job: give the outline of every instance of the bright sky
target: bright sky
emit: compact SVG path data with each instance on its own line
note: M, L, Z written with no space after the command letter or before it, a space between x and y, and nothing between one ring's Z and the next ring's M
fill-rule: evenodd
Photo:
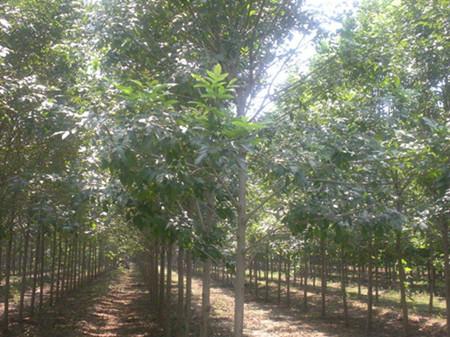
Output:
M274 106L268 98L268 94L272 94L282 84L286 81L290 73L296 69L299 69L303 72L307 72L308 64L315 52L315 48L311 40L311 36L304 36L298 33L282 47L282 51L292 49L296 49L295 55L287 65L282 61L274 64L269 70L269 83L274 81L269 93L266 89L261 91L251 103L249 115L247 116L252 117L260 108L262 104L264 106L263 113L268 111ZM314 15L321 23L321 27L332 33L336 32L342 25L338 22L338 18L347 12L355 11L358 6L359 0L305 0L304 8L309 11L314 13Z

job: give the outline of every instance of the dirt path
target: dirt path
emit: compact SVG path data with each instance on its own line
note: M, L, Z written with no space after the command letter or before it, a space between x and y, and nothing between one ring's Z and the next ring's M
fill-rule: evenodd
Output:
M103 277L88 286L74 293L56 306L54 310L48 311L39 318L40 324L27 324L24 329L17 325L12 328L11 336L58 337L147 337L154 336L158 328L149 314L150 303L143 284L136 270L132 269L123 271L117 271Z

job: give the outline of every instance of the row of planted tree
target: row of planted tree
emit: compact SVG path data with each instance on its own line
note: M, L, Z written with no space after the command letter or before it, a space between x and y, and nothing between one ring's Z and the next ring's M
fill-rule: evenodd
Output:
M68 293L88 283L113 266L113 259L106 255L105 239L100 236L77 229L70 230L58 229L52 226L30 226L23 224L12 229L7 233L7 237L1 241L0 250L0 272L1 300L4 305L1 312L3 329L8 330L10 321L23 323L25 318L41 313L46 305L52 306Z
M253 300L261 300L278 305L283 304L307 311L316 306L322 318L327 316L328 295L338 299L341 306L338 310L342 326L351 327L353 306L349 302L358 301L366 305L366 331L369 336L373 330L373 322L377 320L374 313L375 307L391 306L383 298L383 292L407 292L409 298L419 294L428 293L428 314L434 315L441 310L433 307L435 295L440 301L445 295L445 277L442 268L437 267L441 263L439 255L429 257L423 252L415 252L408 265L401 266L398 262L395 242L374 242L368 245L361 244L358 249L350 250L348 246L344 248L334 240L332 228L325 240L291 240L288 245L285 234L257 244L250 247L252 253L247 257L246 280L246 288L253 296ZM153 310L167 336L187 336L194 331L201 336L207 336L211 333L210 314L213 307L210 298L211 280L216 281L215 286L232 287L236 276L235 262L232 257L219 253L213 249L208 252L202 249L192 241L187 244L185 236L178 241L176 235L152 235L146 230L141 243L142 250L134 257L148 287ZM192 323L192 311L195 305L192 300L192 287L193 279L197 282L201 281L201 321ZM409 336L408 315L408 304L399 302L397 310L402 317L404 334Z

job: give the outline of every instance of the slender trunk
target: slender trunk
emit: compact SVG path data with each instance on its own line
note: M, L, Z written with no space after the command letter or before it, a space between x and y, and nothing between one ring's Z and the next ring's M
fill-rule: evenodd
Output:
M244 319L244 308L245 286L245 262L246 240L245 236L247 224L247 205L246 194L248 175L247 163L246 161L245 154L242 150L240 157L239 173L238 171L239 183L238 189L239 199L239 205L237 211L238 216L237 227L236 265L235 292L234 328L234 337L243 337ZM242 101L243 106L238 107L238 111L244 112L245 108L245 101Z
M358 285L358 297L361 297L361 281L362 277L361 273L362 275L361 268L361 261L358 265L358 283L357 281Z
M159 301L160 299L159 313L160 321L163 321L164 318L163 315L166 309L165 310L165 305L167 305L165 302L164 294L166 289L165 288L165 276L166 278L165 268L166 260L165 262L166 256L166 247L163 245L161 245L160 264L160 271L159 278L160 276Z
M11 254L10 261L11 259L10 266L10 277L14 276L16 262L15 261L15 252L17 247L16 246L16 241L14 237L13 236L12 243Z
M274 280L274 260L272 255L270 255L270 282L273 282Z
M57 277L56 286L56 298L59 299L60 295L61 274L62 262L62 239L60 236L58 246L58 253L57 272L56 279Z
M161 249L161 247L160 240L155 240L155 244L154 246L153 253L151 256L153 269L151 274L152 278L152 284L153 282L152 291L153 291L155 308L159 310L162 306L159 296L159 277L158 279L159 273L158 267L159 263L159 253Z
M78 244L77 263L77 287L80 287L82 283L83 270L82 257L83 252L84 254L83 247L83 237L80 233L78 236Z
M447 336L450 337L450 271L449 248L450 250L449 243L449 230L448 221L443 216L441 220L442 241L442 245L444 253L444 259L443 257L444 266L445 284L446 306L447 333Z
M83 237L82 244L82 252L81 271L81 285L84 285L86 281L86 239L87 241L86 237Z
M433 301L434 297L433 276L433 270L432 255L431 255L429 260L428 261L428 284L429 298L429 302L428 311L431 315L433 312Z
M68 251L68 240L66 237L64 240L64 247L62 251L62 256L61 275L61 279L60 284L61 282L60 293L60 297L63 295L66 290L67 271Z
M249 289L251 293L251 288L253 285L253 272L252 263L253 263L251 259L249 262Z
M308 309L308 269L309 271L308 260L310 259L309 254L306 254L305 256L304 267L304 275L303 288L304 286L303 293L303 303L305 311Z
M179 247L178 252L177 264L178 274L178 298L177 313L178 331L178 335L181 336L183 332L184 318L184 261L184 252L183 248Z
M403 253L401 241L401 232L397 232L396 245L398 257L398 266L400 286L401 303L403 326L403 333L405 337L408 336L408 310L406 300L405 274L403 263Z
M375 302L377 306L379 303L379 271L378 262L375 268Z
M288 307L289 307L291 303L290 302L291 298L290 293L290 284L291 260L290 256L289 255L287 259L286 270L286 274L287 292L287 303Z
M209 337L209 324L211 308L210 299L210 292L211 270L211 260L209 256L206 256L203 262L202 287L202 301L201 312L200 337ZM207 240L211 231L215 224L215 195L211 190L206 193L206 214L205 221L201 223L203 226L203 230ZM245 275L245 265L244 267L242 276L244 281ZM202 210L198 209L199 215L201 218L201 211ZM236 292L236 297L238 296Z
M72 287L73 264L74 246L74 239L72 238L71 240L70 247L67 259L67 263L66 280L66 291L71 291Z
M346 282L347 282L346 278L347 270L346 272L346 267L345 254L343 246L341 248L341 289L343 305L344 321L345 326L347 327L349 326L348 307L347 303Z
M184 317L185 315L185 320L184 337L188 337L190 328L191 316L192 288L192 255L191 251L187 251L186 254L186 291L185 310Z
M49 301L51 306L53 305L54 301L54 286L55 272L57 253L56 254L57 246L57 233L55 228L53 231L53 240L51 254L51 264L50 285L50 297Z
M19 312L19 320L21 321L23 320L24 306L24 301L26 289L26 285L27 277L26 279L27 272L28 252L30 237L28 230L26 230L24 234L24 238L25 240L24 245L24 249L22 266L23 270L22 269L21 289L20 293Z
M279 256L278 271L277 291L277 301L279 305L281 302L281 283L282 265L282 260L281 256Z
M171 305L171 300L172 278L172 258L173 244L169 242L167 253L167 272L166 293L165 297L166 301L166 311L165 320L166 318L165 325L165 332L167 337L172 337L171 330L171 313L170 309Z
M266 256L265 275L265 301L268 302L269 296L269 259L268 248L267 250Z
M200 334L200 337L209 337L208 331L209 329L210 304L210 277L211 261L207 257L203 263L202 284L202 301Z
M4 298L4 302L3 323L3 327L4 331L8 331L9 325L9 310L10 288L11 265L12 251L13 235L13 231L11 228L10 231L7 246L5 262L5 275Z
M39 312L43 311L42 310L44 293L44 282L45 254L45 232L42 232L41 238L42 242L41 241L40 260L40 273L39 294Z
M37 287L38 267L39 258L40 254L41 236L41 230L39 227L38 234L36 240L36 247L34 257L33 280L31 296L31 302L30 307L31 315L34 315L35 303L36 291Z
M372 247L372 237L370 236L368 240L368 290L367 315L367 335L369 336L371 335L372 327L373 305L373 270Z
M0 240L0 284L2 283L3 271L3 258L2 260L3 254L3 243L1 237Z
M258 298L258 292L259 288L258 283L258 263L256 258L255 257L254 264L254 273L255 289L255 297Z
M297 265L296 260L294 260L296 262L293 265L293 286L295 287L297 284L297 268L296 270Z
M325 240L325 234L323 233L321 234L320 243L321 267L321 316L325 318L326 312L326 290L327 286L326 271L326 261Z
M315 264L310 261L310 272L312 276L312 279L314 291L316 290L316 273Z

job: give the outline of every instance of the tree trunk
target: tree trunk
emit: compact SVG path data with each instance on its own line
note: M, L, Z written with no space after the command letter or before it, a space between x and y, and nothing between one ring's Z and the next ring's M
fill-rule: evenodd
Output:
M449 231L448 220L442 216L441 222L442 240L442 244L444 255L444 268L445 284L446 306L447 333L447 336L450 337L450 271L449 248L450 250L449 243Z
M185 315L185 320L184 337L188 337L190 328L191 316L192 288L192 255L191 251L187 251L186 254L186 291L185 310L184 317Z
M306 254L305 256L304 267L304 275L303 288L304 286L303 293L303 303L305 311L308 309L308 269L309 271L308 260L310 259L309 254Z
M41 238L40 240L41 234L41 229L39 228L36 240L36 247L34 257L33 280L31 296L31 302L30 307L31 311L31 315L34 315L35 303L36 292L37 286L38 268L40 252Z
M258 283L258 263L256 258L255 257L254 264L254 272L255 290L255 297L258 298L258 292L259 288Z
M287 299L287 304L289 308L290 306L290 302L291 298L290 293L290 278L291 260L290 256L288 256L286 266L286 273Z
M183 332L184 320L184 263L184 253L183 248L179 247L178 252L177 262L178 276L178 298L177 313L178 331L177 335L181 336Z
M167 272L166 293L166 297L165 295L166 301L165 330L165 332L167 337L172 337L171 334L171 299L172 277L172 254L173 246L171 243L168 245L167 256Z
M341 247L341 289L343 305L344 321L345 326L347 327L349 326L348 309L347 301L346 284L347 282L346 277L347 273L346 268L345 254L344 249L345 248Z
M244 319L244 307L245 285L245 262L246 238L245 238L247 222L247 204L246 195L248 175L247 164L244 151L242 152L240 158L238 177L239 177L239 184L238 188L239 198L239 203L237 211L238 216L237 227L236 265L235 292L234 328L234 337L243 337ZM242 106L237 106L243 115L245 108L245 100Z
M433 309L434 291L433 268L432 255L431 255L429 260L428 261L428 284L429 298L429 302L428 311L431 315L433 313Z
M377 306L379 303L379 271L378 262L375 268L375 302Z
M208 331L209 329L210 304L210 276L211 262L208 257L203 263L202 286L202 301L201 316L200 337L209 337Z
M369 336L371 335L372 327L373 305L373 271L372 248L372 239L371 234L368 240L368 288L367 293L368 299L367 306L368 304L367 311L367 335Z
M165 262L166 254L166 249L165 245L161 244L160 262L160 266L159 277L160 277L159 300L160 304L159 309L159 316L161 323L164 319L164 313L166 310L165 305L168 305L165 301L164 295L165 291L165 268L166 260Z
M361 263L362 262L358 263L358 283L357 281L358 285L358 297L361 297L361 282L362 276L361 267Z
M325 240L325 234L321 232L320 244L321 266L321 316L325 318L326 312L326 290L327 286L326 271L326 261Z
M269 296L269 259L268 248L266 254L266 258L265 263L266 261L265 270L265 301L268 302Z
M26 285L27 277L26 279L27 272L28 252L30 237L28 230L26 230L24 234L25 237L23 258L22 267L22 271L21 288L20 292L19 313L19 320L22 321L23 319L24 305L24 301L26 289Z
M58 246L58 260L57 264L56 285L56 298L59 299L60 295L61 274L62 262L62 238L60 235Z
M42 231L41 237L42 243L41 241L40 258L40 273L39 294L39 312L43 311L42 310L44 293L44 282L45 254L45 233L46 232Z
M282 260L281 256L279 256L278 271L277 291L277 301L279 305L281 302L281 283L282 265Z
M211 307L210 302L210 293L211 271L211 260L209 256L206 256L203 262L202 287L202 301L201 312L200 337L209 337L209 323ZM206 214L205 221L201 223L207 240L211 230L214 226L215 216L215 195L211 190L206 193ZM201 217L201 211L202 210L198 209L200 219ZM245 278L245 267L243 273L242 277Z
M405 274L403 263L403 253L401 241L401 232L397 232L396 245L398 256L398 269L399 273L400 291L401 298L400 301L402 313L403 327L403 333L405 337L408 336L408 310L406 300Z
M54 229L53 232L53 238L51 254L51 261L50 282L50 298L49 300L51 307L54 303L54 286L55 272L57 253L56 254L57 246L57 236L56 229Z
M8 331L9 325L9 309L10 287L11 265L12 251L13 235L13 231L14 230L10 229L9 234L6 253L5 264L5 276L4 297L4 301L3 324L3 328L5 332Z
M87 240L85 236L82 241L82 252L81 271L81 285L84 285L86 281L86 266L87 268L86 261L86 242Z

